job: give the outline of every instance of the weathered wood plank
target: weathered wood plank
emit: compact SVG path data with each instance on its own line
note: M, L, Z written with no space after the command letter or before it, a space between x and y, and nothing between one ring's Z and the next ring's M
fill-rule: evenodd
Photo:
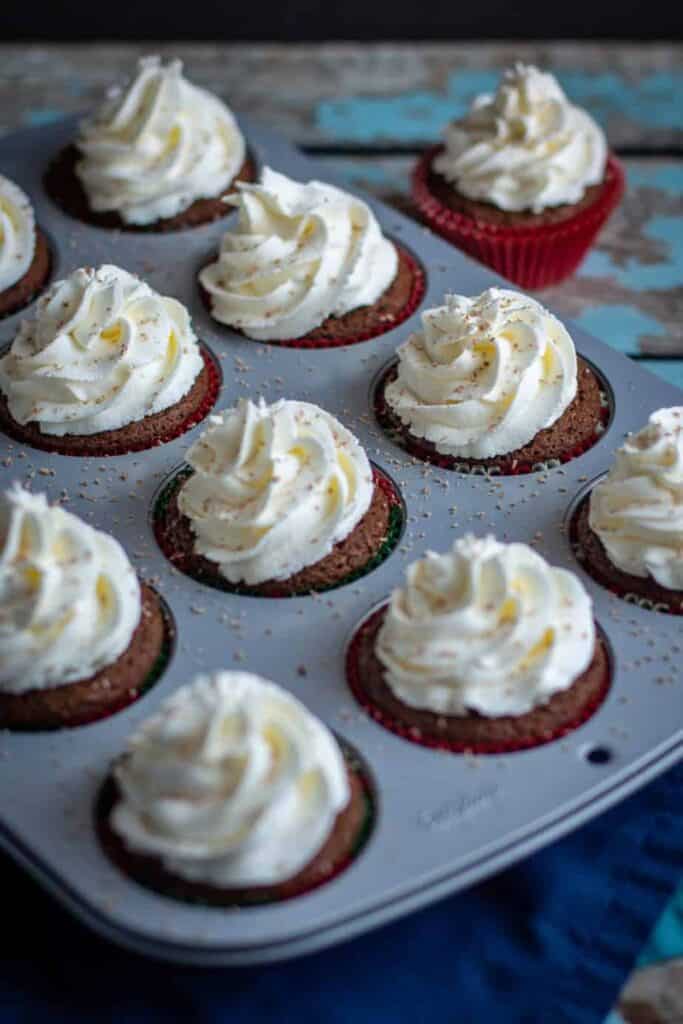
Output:
M554 69L576 100L591 109L605 126L614 147L662 148L683 147L683 46L672 44L521 43L413 44L334 44L317 45L245 45L175 44L155 45L152 50L184 58L192 78L223 95L235 108L266 120L301 144L422 144L437 137L445 121L461 112L474 94L493 85L503 67L520 58ZM151 46L131 44L80 45L0 44L0 133L22 124L36 124L89 106Z
M625 160L628 186L623 204L605 228L597 244L574 278L542 293L543 298L598 337L624 352L662 356L683 354L683 161L648 158ZM409 178L413 157L375 158L350 158L324 157L331 174L338 174L350 188L364 188L411 214ZM673 371L677 383L683 384L683 364L652 360L651 368L670 379Z

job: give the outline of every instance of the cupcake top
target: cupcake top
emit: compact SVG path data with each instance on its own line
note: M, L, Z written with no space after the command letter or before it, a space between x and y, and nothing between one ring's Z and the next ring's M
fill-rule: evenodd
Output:
M36 228L34 212L30 201L24 192L7 177L0 175L0 293L6 291L19 281L28 271L33 261L36 245Z
M29 493L17 485L0 497L0 691L13 694L63 685L76 680L84 680L118 659L128 646L141 616L141 599L138 579L122 547L116 540L59 507L48 505L45 495Z
M217 260L201 271L199 279L210 297L213 318L259 340L299 338L322 324L330 316L341 316L359 307L374 304L393 281L399 265L395 246L385 238L370 208L363 201L332 186L315 181L303 184L265 167L260 184L238 183L238 193L225 200L239 208L238 223L224 235Z
M68 434L87 435L117 429L176 404L191 388L204 365L186 309L177 300L159 295L139 278L116 266L104 265L98 269L81 268L51 286L37 304L34 317L23 321L8 353L0 361L0 389L6 395L10 413L20 425L36 420L43 433L59 436Z
M82 157L76 168L93 212L116 212L126 224L142 226L177 215L198 199L218 197L230 185L245 160L245 143L231 111L216 96L190 83L182 75L182 61L174 60L163 66L159 57L147 57L139 60L136 74L125 86L112 89L101 107L81 124L77 144Z
M553 75L520 62L505 72L496 93L478 96L465 117L448 125L445 131L445 149L434 161L434 169L467 198L491 203L505 211L530 210L537 214L549 207L580 202L587 188L603 181L607 157L607 143L603 132L587 112L571 104Z
M282 399L271 405L242 398L236 407L209 417L209 428L190 449L186 458L195 471L179 492L178 502L181 512L189 518L196 537L194 550L217 564L222 575L230 581L250 584L286 579L323 558L356 527L371 504L374 486L372 469L364 450L354 436L330 414L310 403Z
M474 298L448 294L444 305L422 313L422 329L410 337L398 350L399 362L397 379L386 386L384 399L413 435L432 442L440 453L469 458L488 458L506 454L526 445L541 430L556 422L575 397L577 389L577 360L573 343L562 323L533 299L513 290L491 288Z
M661 586L675 590L683 590L683 406L661 409L653 413L645 427L629 437L617 452L614 465L604 479L595 486L590 496L589 525L600 539L612 563L623 572L640 577L651 577Z
M482 539L469 535L456 541L449 553L441 555L431 552L408 568L405 586L394 591L376 642L376 653L386 670L386 681L397 698L409 706L444 715L465 715L473 711L489 717L524 714L548 702L555 693L567 689L588 668L594 655L595 635L591 600L578 578L571 572L550 566L541 556L523 543L501 544L492 535Z
M321 849L350 798L347 770L340 750L330 731L295 698L271 682L245 672L218 671L201 677L176 692L134 736L114 772L122 797L112 813L111 825L133 851L161 858L165 869L182 878L225 888L278 883L295 876Z

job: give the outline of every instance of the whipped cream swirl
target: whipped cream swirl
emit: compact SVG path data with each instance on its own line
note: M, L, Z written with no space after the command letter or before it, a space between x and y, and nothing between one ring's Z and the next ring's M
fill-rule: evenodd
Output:
M644 428L629 437L616 454L615 464L604 479L595 486L590 497L589 522L591 528L599 537L612 563L623 572L640 577L651 577L662 587L683 591L683 406L661 409L652 414Z
M195 472L183 486L178 497L179 509L189 518L196 537L195 551L214 562L229 581L254 584L269 580L286 579L329 554L334 545L346 538L365 515L374 494L373 474L367 456L355 437L331 415L311 403L281 400L270 406L241 399L236 407L209 418L209 428L190 449L186 458Z
M32 494L16 486L0 498L0 691L17 695L35 689L45 689L85 679L117 660L128 646L142 614L138 579L120 543L57 506L49 506L43 494Z
M226 888L278 883L292 878L314 858L324 844L350 797L346 766L339 747L327 728L290 694L274 684L246 672L220 671L200 677L174 694L132 738L114 773L122 798L113 811L111 824L132 850L161 858L166 869L181 878Z
M0 293L6 291L18 282L28 271L33 261L36 245L36 228L34 212L30 201L24 192L14 183L0 174Z
M385 238L370 208L359 199L332 186L315 181L303 185L265 167L260 184L238 183L238 193L225 200L239 208L238 224L224 234L217 260L201 271L199 280L210 296L213 318L259 341L301 337L322 324L330 316L341 316L359 307L374 304L393 281L399 265L395 246Z
M434 169L466 197L491 203L503 210L542 212L545 208L580 202L587 188L603 181L607 158L607 145L604 133L588 113L570 103L554 77L531 66L519 63L505 73L495 95L482 95L476 98L467 116L449 125L445 132L445 150L434 160Z
M21 424L36 420L43 433L60 436L67 434L86 435L116 429L175 405L191 388L204 364L186 309L176 300L159 295L140 279L115 266L104 265L97 270L90 268L77 269L67 278L57 282L40 298L33 318L23 321L7 355L0 360L0 388L7 397L10 413Z
M564 326L535 300L512 290L492 288L473 298L447 294L445 305L422 313L422 328L399 347L398 377L385 388L385 399L392 410L415 436L431 441L440 453L469 458L486 458L506 454L526 445L538 432L556 422L574 398L577 390L577 363L574 345Z
M547 702L555 693L568 689L589 666L594 655L595 637L591 600L578 578L568 571L550 566L541 556L522 543L501 544L491 536L482 539L469 535L456 541L449 553L441 555L431 552L408 568L405 587L395 590L376 642L376 653L386 670L386 681L398 699L410 706L445 715L465 715L472 711L491 717L523 714Z
M244 139L230 110L213 94L188 82L182 75L182 61L174 60L164 67L158 57L146 57L139 61L136 74L125 87L112 89L102 107L82 123L77 143L82 156L77 166L77 173L86 191L91 208L97 212L115 212L128 224L142 226L177 215L198 199L218 197L228 188L244 162L246 149Z

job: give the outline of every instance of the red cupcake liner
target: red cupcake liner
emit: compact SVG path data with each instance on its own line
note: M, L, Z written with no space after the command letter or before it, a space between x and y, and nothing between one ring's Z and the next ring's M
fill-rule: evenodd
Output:
M322 336L316 337L313 332L301 338L289 339L277 339L262 341L250 339L256 343L308 350L322 349L349 346L367 341L386 333L403 323L413 314L423 300L426 290L426 273L416 257L404 246L394 243L411 271L412 277L412 285L409 297L402 309L363 331L356 334L335 339ZM211 299L205 288L199 282L199 290L206 309L211 315ZM237 332L247 337L239 329Z
M574 272L622 197L625 186L625 173L619 161L612 155L608 156L603 189L592 204L559 223L529 227L488 224L447 207L430 191L429 180L433 159L445 147L436 145L423 154L414 170L412 180L412 197L422 217L429 227L448 241L519 286L533 290L560 283Z
M575 730L589 720L605 700L611 684L610 671L606 677L604 686L596 697L585 705L576 718L540 738L521 738L517 740L504 742L482 742L466 743L424 735L419 727L404 723L373 703L363 689L360 667L360 650L375 635L389 605L385 603L360 624L349 645L346 657L346 676L349 687L356 701L370 717L382 727L408 741L424 747L459 754L485 755L492 754L503 754L530 749L553 742ZM596 628L602 636L600 628L596 623Z
M501 455L492 466L483 465L474 460L470 460L438 452L433 444L410 433L409 429L395 414L385 399L385 387L397 376L397 361L393 361L380 375L373 390L373 408L376 421L391 440L412 456L443 469L469 475L492 476L515 476L548 471L581 456L601 440L611 421L613 412L607 389L601 390L604 400L593 438L564 451L558 458L538 462ZM602 384L601 373L591 363L591 368Z
M582 552L581 543L578 533L578 522L584 508L590 500L590 493L578 502L572 514L569 523L569 541L575 558L584 571L603 588L626 603L649 611L676 616L683 616L683 593L679 599L678 603L661 601L655 601L636 590L631 590L597 571L595 565Z
M131 441L107 441L106 432L102 432L102 447L96 450L86 447L71 446L68 450L60 448L58 436L41 435L28 441L19 431L13 432L11 423L3 421L0 431L25 446L48 452L69 456L94 458L124 455L147 450L175 440L204 420L216 403L222 383L222 374L218 363L213 354L204 344L200 342L200 353L209 378L206 393L200 406L190 415L173 428L159 433L153 444Z

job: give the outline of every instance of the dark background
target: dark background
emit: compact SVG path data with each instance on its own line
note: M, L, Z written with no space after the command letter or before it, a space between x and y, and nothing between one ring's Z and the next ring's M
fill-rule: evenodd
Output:
M246 40L298 41L346 39L373 40L542 39L546 38L662 40L683 38L683 5L680 0L556 0L516 2L512 0L357 0L237 0L142 0L138 3L79 0L72 2L41 0L23 3L18 0L0 0L0 35L1 39L84 40L94 39L207 40L219 43Z

